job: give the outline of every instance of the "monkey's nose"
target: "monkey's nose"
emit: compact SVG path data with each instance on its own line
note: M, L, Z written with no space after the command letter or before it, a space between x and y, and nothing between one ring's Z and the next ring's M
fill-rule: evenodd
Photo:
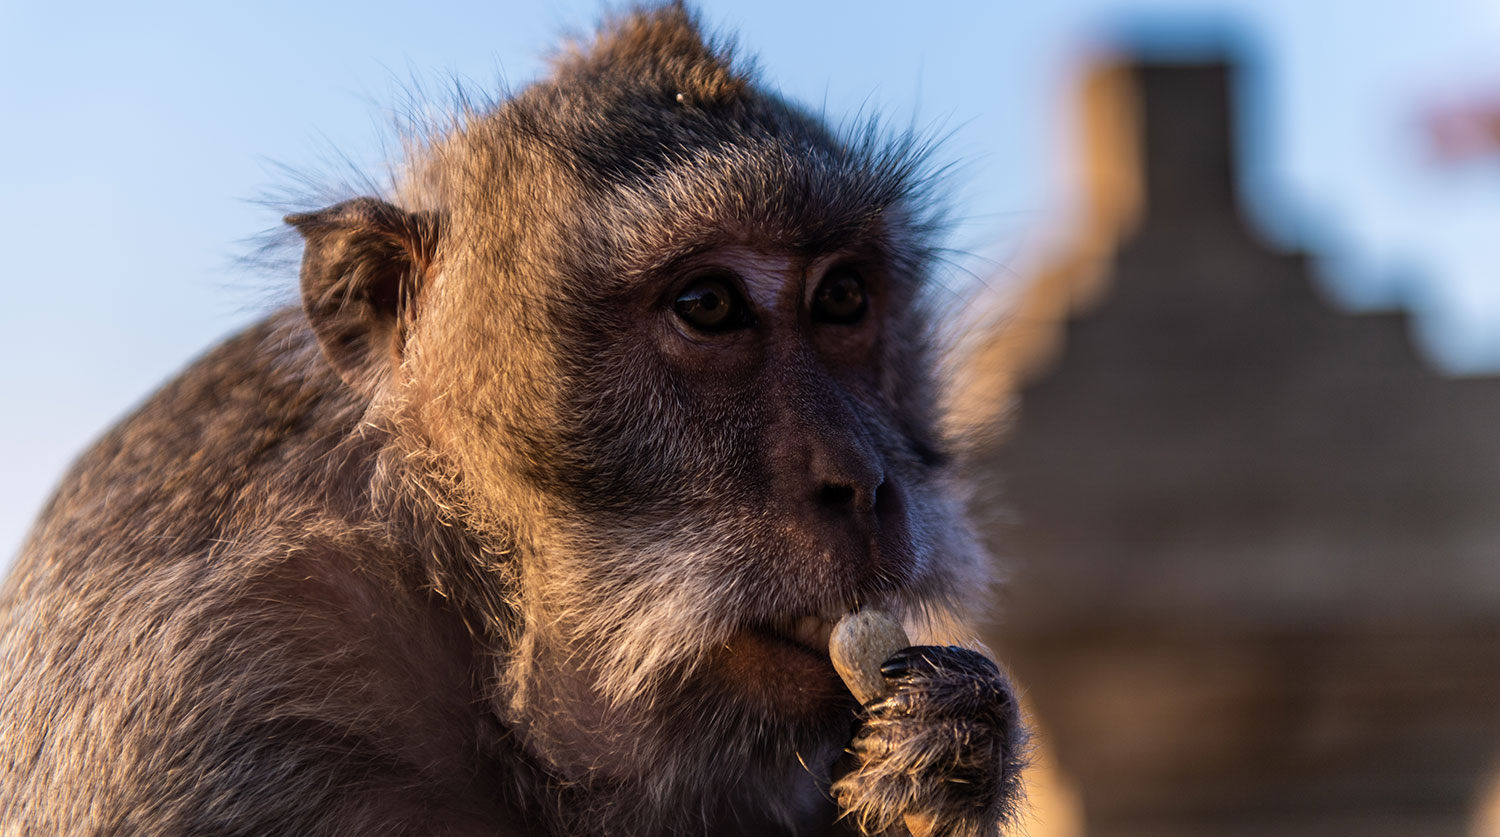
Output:
M815 502L809 505L798 515L800 526L829 563L835 578L841 578L855 589L866 593L902 583L912 566L912 547L907 510L899 482L885 479L877 470L869 481L827 479L820 481Z
M847 482L836 482L828 481L823 483L818 494L818 504L829 512L862 516L872 512L876 509L878 495L884 483L883 479L871 489Z

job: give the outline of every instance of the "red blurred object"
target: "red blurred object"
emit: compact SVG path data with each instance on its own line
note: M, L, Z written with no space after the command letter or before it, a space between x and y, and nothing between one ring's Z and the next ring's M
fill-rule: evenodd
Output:
M1454 105L1445 105L1432 108L1423 118L1423 125L1427 138L1427 146L1440 163L1454 163L1500 154L1500 92L1484 98Z

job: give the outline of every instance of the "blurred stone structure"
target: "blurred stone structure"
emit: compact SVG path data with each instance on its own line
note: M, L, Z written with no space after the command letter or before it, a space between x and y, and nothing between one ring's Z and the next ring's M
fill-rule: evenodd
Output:
M1470 835L1500 748L1500 379L1444 379L1420 362L1401 314L1351 315L1335 311L1319 295L1304 255L1269 250L1245 223L1238 204L1230 66L1121 65L1098 71L1084 87L1089 222L1073 248L1027 292L981 355L970 410L996 409L983 398L1019 391L1019 406L982 464L1000 483L997 496L980 500L1015 519L994 527L993 546L1014 567L995 644L1025 689L1056 763L1077 787L1087 835L1180 835Z

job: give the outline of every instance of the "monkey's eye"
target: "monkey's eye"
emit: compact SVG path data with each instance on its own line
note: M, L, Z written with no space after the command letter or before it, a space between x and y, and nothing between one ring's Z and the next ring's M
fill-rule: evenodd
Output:
M681 292L673 303L673 308L677 316L695 329L706 332L723 332L749 324L750 320L746 304L728 277L710 275L698 279Z
M848 324L856 322L863 317L868 307L867 297L863 280L853 268L840 266L833 269L826 275L815 293L812 305L812 317L818 321L839 324Z

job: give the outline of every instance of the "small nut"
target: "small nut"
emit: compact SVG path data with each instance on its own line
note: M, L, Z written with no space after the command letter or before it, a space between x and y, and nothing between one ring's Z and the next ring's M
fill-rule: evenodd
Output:
M854 695L863 704L885 694L885 680L880 671L881 665L896 652L908 647L910 643L901 625L889 614L879 609L865 609L845 614L833 627L829 647L831 660L838 674Z

